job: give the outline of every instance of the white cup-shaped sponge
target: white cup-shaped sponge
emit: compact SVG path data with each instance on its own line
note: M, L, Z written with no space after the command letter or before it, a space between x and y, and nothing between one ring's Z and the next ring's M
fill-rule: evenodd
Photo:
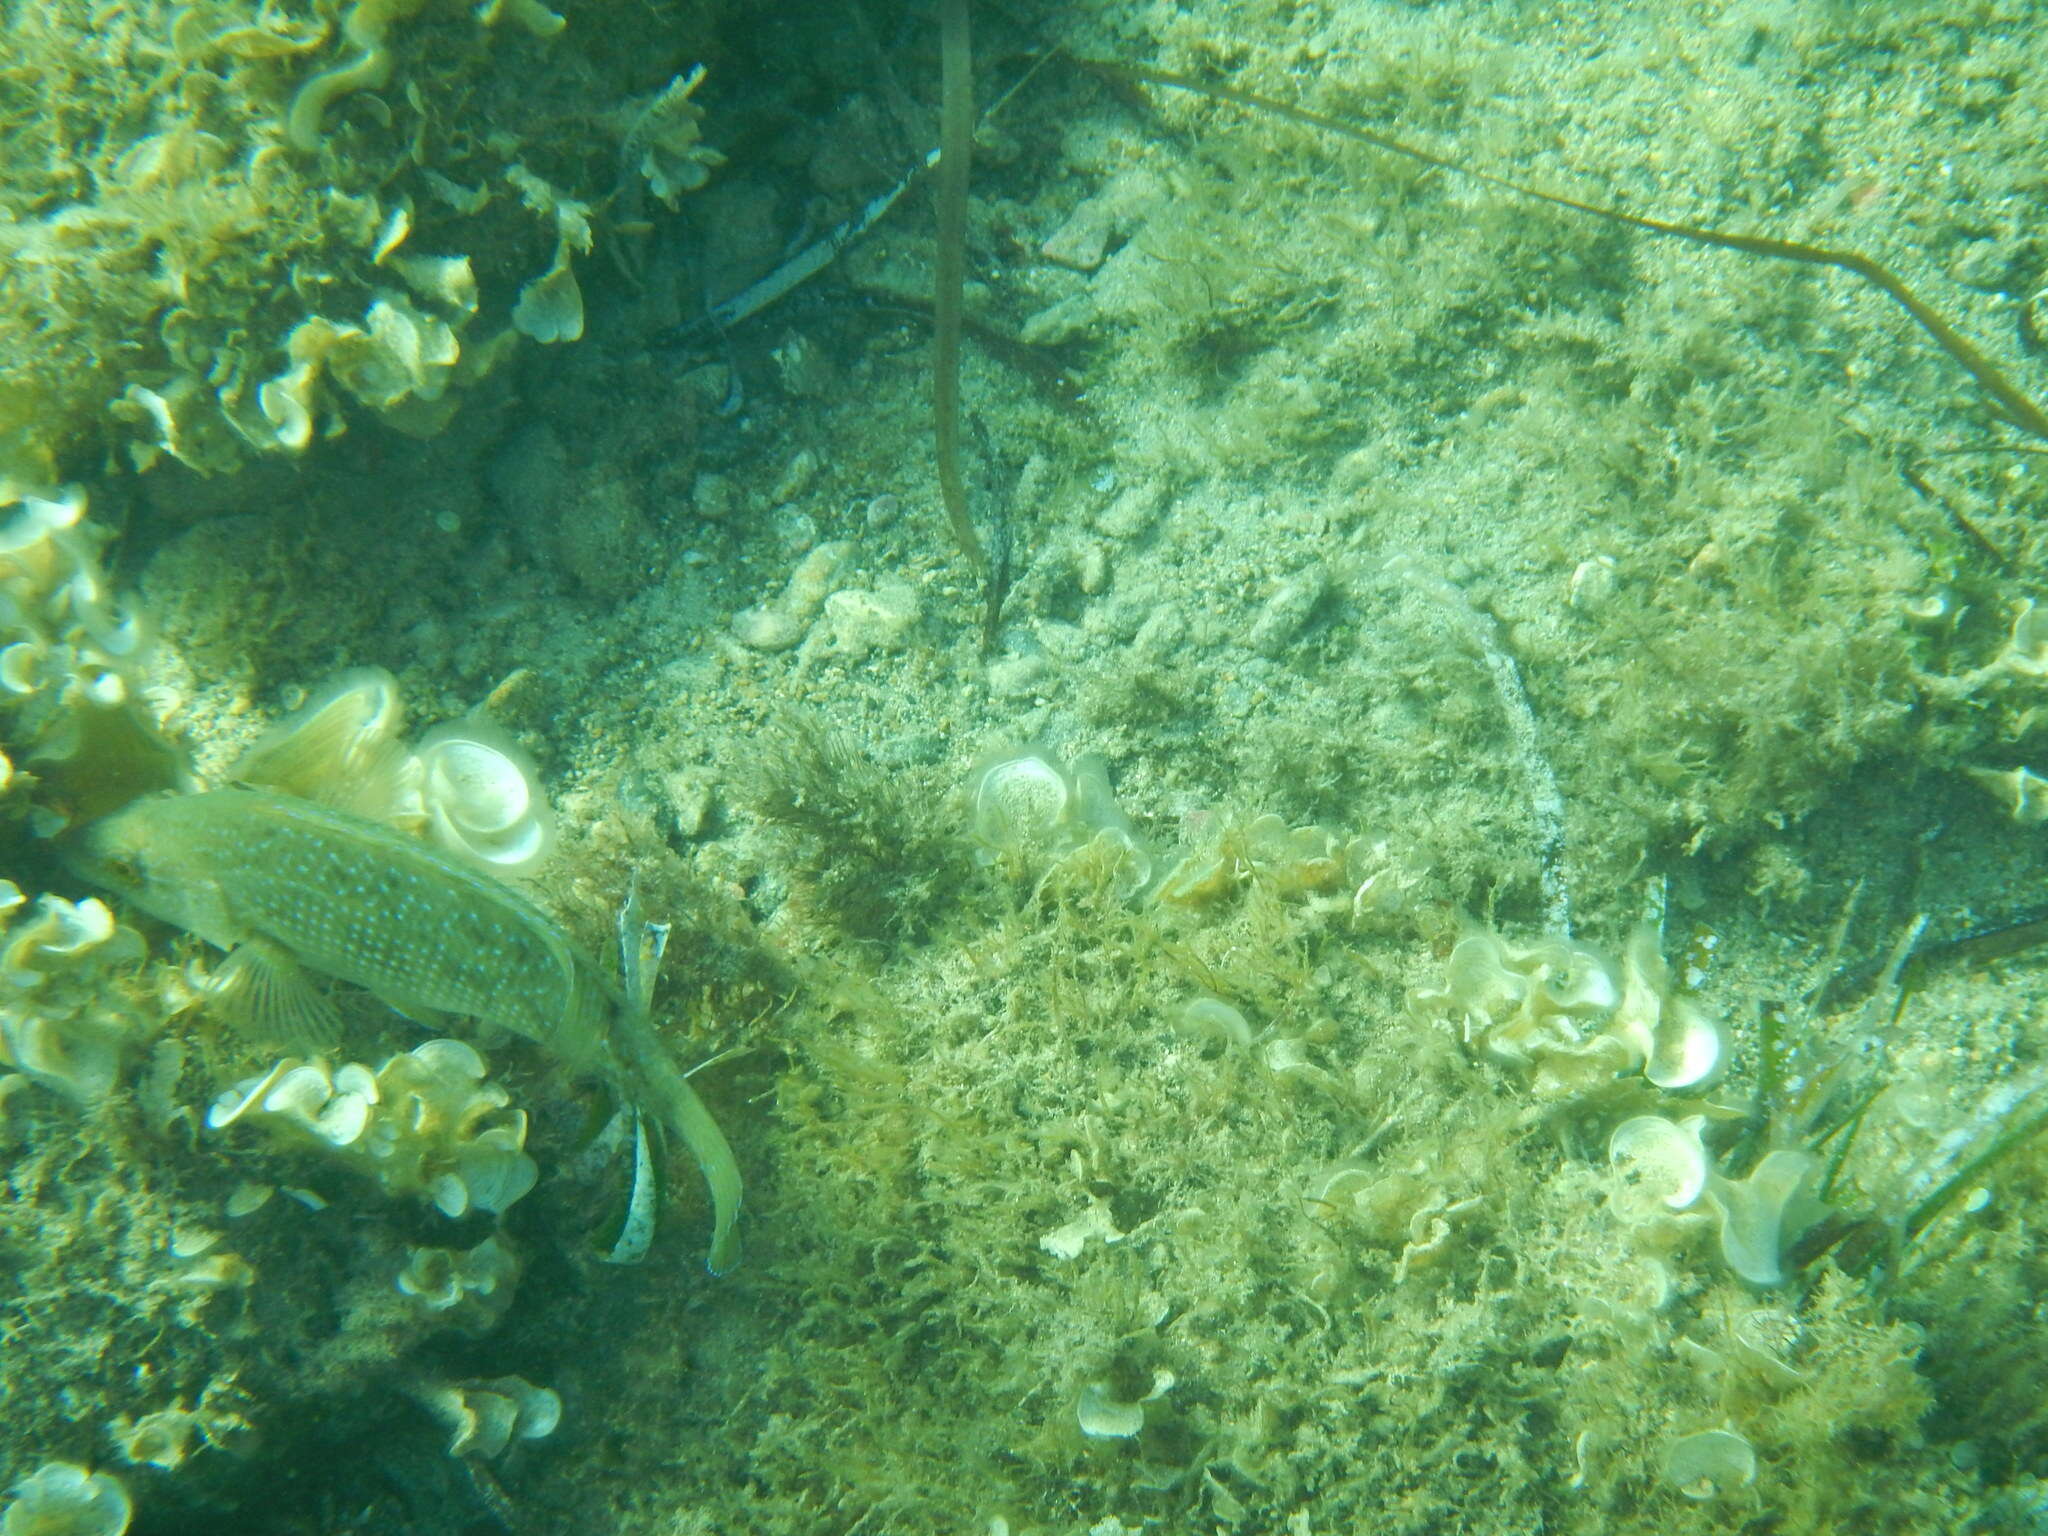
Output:
M422 771L420 790L432 838L446 849L499 875L524 875L539 867L552 849L555 823L532 763L506 733L484 721L469 719L438 727L422 738L417 755Z
M1647 1115L1630 1118L1617 1127L1610 1138L1609 1159L1621 1182L1616 1205L1627 1221L1641 1221L1661 1212L1679 1212L1691 1208L1706 1190L1712 1167L1700 1137L1706 1118L1696 1115L1677 1122L1661 1116Z
M112 1476L66 1462L46 1463L15 1486L13 1498L0 1515L0 1531L6 1536L41 1536L45 1533L63 1533L67 1536L124 1536L131 1518L131 1502L122 1484Z

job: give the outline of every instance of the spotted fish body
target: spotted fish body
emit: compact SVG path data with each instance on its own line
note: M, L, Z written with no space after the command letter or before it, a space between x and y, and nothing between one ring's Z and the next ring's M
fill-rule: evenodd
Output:
M724 1137L657 1039L647 1019L542 910L505 885L403 832L303 799L259 789L229 788L143 799L85 829L73 861L84 876L120 892L141 909L239 955L258 953L360 986L411 1018L457 1013L499 1026L539 1043L573 1069L603 1071L632 1103L679 1134L695 1154L712 1189L715 1213L712 1269L730 1265L740 1182Z

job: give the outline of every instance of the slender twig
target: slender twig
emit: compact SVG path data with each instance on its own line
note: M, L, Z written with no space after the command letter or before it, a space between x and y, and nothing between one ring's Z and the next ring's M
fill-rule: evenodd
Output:
M938 480L948 520L956 542L978 574L987 575L988 563L969 510L960 452L960 360L968 188L974 125L969 0L941 0L941 127L936 195L937 243L934 277L933 399Z
M1075 59L1085 69L1116 83L1164 86L1247 107L1328 132L1525 197L1617 224L1701 245L1802 264L1835 268L1855 275L1893 300L1990 396L2008 422L2029 435L2048 443L2048 411L2015 385L1988 357L1886 267L1860 252L1759 235L1739 234L1636 214L1537 188L1481 170L1456 158L1417 146L1347 121L1252 93L1160 70L1099 60Z
M1462 624L1480 654L1508 728L1526 788L1535 835L1535 848L1546 931L1568 939L1572 933L1570 894L1565 867L1566 805L1555 771L1543 748L1541 730L1516 660L1509 650L1497 619L1477 607L1462 590L1403 554L1387 562L1385 572L1431 595Z
M2031 1103L2025 1105L2027 1113L2012 1115L2008 1127L1992 1138L1982 1150L1958 1166L1931 1194L1919 1202L1903 1221L1902 1236L1908 1244L1917 1238L1951 1203L1979 1178L2048 1128L2048 1094L2037 1090Z
M708 307L703 317L680 326L660 340L663 345L697 343L748 320L830 266L842 254L874 229L939 162L942 151L936 146L918 159L899 179L851 215L746 288ZM994 118L1053 56L1048 54L1034 62L989 106L983 120Z

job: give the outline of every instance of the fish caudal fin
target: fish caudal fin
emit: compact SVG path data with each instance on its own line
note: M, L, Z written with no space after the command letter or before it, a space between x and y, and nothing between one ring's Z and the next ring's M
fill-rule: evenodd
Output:
M742 1201L742 1179L734 1153L710 1112L652 1033L644 1018L629 1014L622 1018L613 1038L627 1095L639 1111L687 1147L703 1175L712 1205L713 1233L706 1267L714 1274L725 1274L738 1262L739 1248L735 1227Z
M625 1111L631 1117L631 1179L626 1207L618 1236L602 1261L613 1264L630 1265L642 1262L651 1248L654 1236L658 1198L658 1184L645 1120L638 1111Z
M706 1266L714 1275L728 1273L739 1261L739 1244L735 1228L742 1201L742 1179L733 1151L712 1115L681 1072L643 1024L619 1030L633 1100L643 1113L687 1147L703 1175L712 1206L713 1230Z
M618 917L623 1005L613 1039L625 1069L629 1093L639 1106L687 1146L703 1174L713 1207L713 1234L706 1267L715 1275L726 1273L738 1263L738 1240L735 1227L742 1200L742 1180L733 1151L711 1114L654 1035L649 1018L655 978L668 939L668 925L644 922L636 882L629 890ZM633 1214L629 1209L628 1229L633 1227Z
M739 1261L739 1243L735 1226L742 1200L742 1180L733 1151L715 1120L687 1081L678 1073L673 1081L676 1092L668 1096L666 1106L668 1124L690 1149L706 1182L713 1209L713 1232L706 1266L714 1276L729 1272Z

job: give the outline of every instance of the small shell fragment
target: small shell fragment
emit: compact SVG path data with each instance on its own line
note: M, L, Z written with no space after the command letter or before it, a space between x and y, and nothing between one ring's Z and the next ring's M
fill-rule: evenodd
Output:
M1189 1000L1175 1022L1176 1031L1184 1037L1200 1042L1219 1042L1226 1047L1249 1048L1253 1037L1251 1026L1241 1011L1218 998L1204 996Z
M169 1250L175 1258L195 1258L207 1252L219 1243L222 1234L203 1228L187 1226L174 1229L168 1244Z
M1039 1244L1044 1251L1057 1258L1070 1260L1079 1257L1092 1238L1108 1245L1122 1241L1126 1235L1118 1229L1107 1208L1100 1204L1093 1204L1079 1216L1061 1226L1040 1235Z
M244 1181L237 1185L225 1201L225 1213L229 1220L237 1220L252 1214L267 1204L277 1193L275 1186Z
M1116 1400L1107 1384L1092 1381L1082 1388L1076 1407L1077 1420L1084 1436L1098 1439L1131 1439L1141 1432L1145 1421L1144 1405L1161 1399L1172 1389L1176 1379L1171 1370L1155 1369L1150 1389L1136 1403Z
M1090 1438L1107 1439L1130 1439L1140 1433L1145 1422L1142 1404L1118 1402L1111 1397L1106 1387L1099 1383L1091 1383L1082 1388L1077 1405L1077 1417L1082 1433Z
M123 1484L112 1475L65 1462L49 1462L16 1484L4 1515L4 1528L9 1536L31 1536L35 1533L66 1533L70 1536L123 1536L131 1522L132 1504Z
M1997 660L2009 671L2025 678L2048 678L2048 610L2039 609L2031 600L2026 600L2017 608L2010 637L2005 650Z
M1966 767L1965 772L1988 791L2001 805L2016 824L2024 826L2038 825L2048 821L2048 780L2024 765L2003 771Z
M1903 600L1901 607L1909 622L1924 628L1943 628L1952 626L1957 620L1959 606L1953 593L1944 588L1937 588L1924 595Z
M1782 1250L1818 1214L1820 1207L1810 1190L1820 1171L1821 1160L1806 1149L1780 1148L1767 1153L1741 1181L1711 1176L1706 1197L1721 1216L1721 1253L1731 1269L1743 1279L1758 1286L1778 1285L1785 1279Z
M1068 776L1041 754L1030 751L989 766L974 789L973 826L977 839L994 847L1032 847L1052 841L1065 821L1073 792Z
M1690 1434L1669 1445L1662 1460L1665 1480L1687 1498L1704 1503L1750 1486L1755 1480L1757 1464L1754 1450L1746 1439L1732 1430L1716 1429Z
M1654 1085L1667 1091L1702 1086L1717 1073L1721 1062L1721 1039L1719 1029L1702 1013L1680 997L1668 1001L1665 1015L1645 1067L1645 1076Z

